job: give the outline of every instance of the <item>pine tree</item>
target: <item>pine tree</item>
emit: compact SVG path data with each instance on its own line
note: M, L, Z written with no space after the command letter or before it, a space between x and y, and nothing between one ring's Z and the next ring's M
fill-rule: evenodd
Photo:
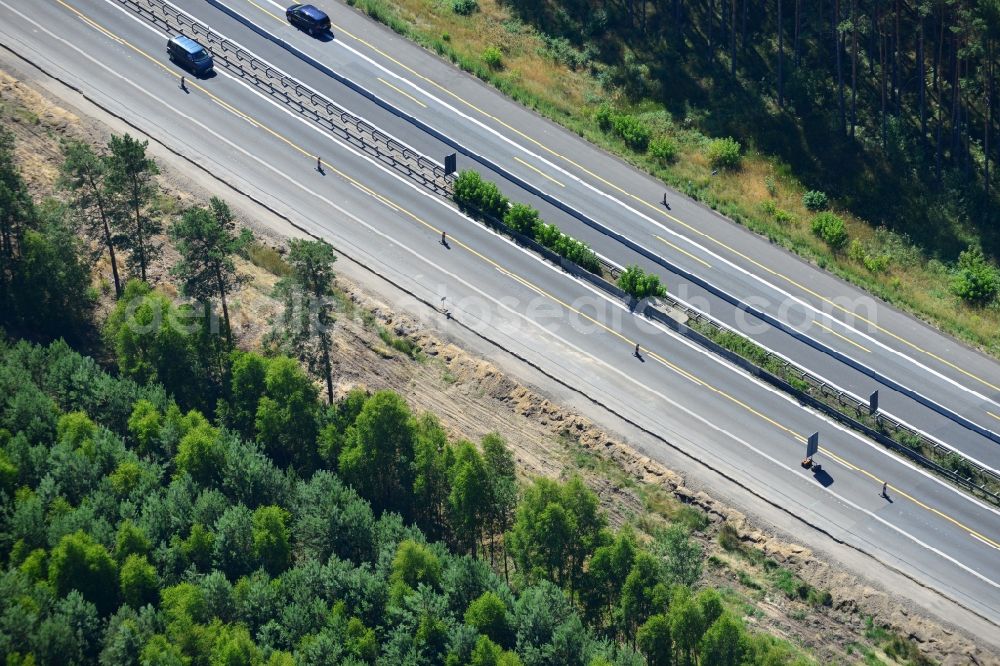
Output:
M232 346L232 335L227 296L249 281L249 276L237 272L233 260L234 255L243 254L254 238L248 229L237 235L233 216L227 204L219 198L213 197L208 208L196 207L187 210L171 229L171 235L181 256L181 261L173 268L173 273L181 279L184 294L190 298L210 302L211 297L218 296L222 309L225 332L228 343Z
M278 284L278 291L284 295L285 309L276 336L288 350L306 362L313 373L323 378L326 384L328 404L333 404L334 399L331 362L332 328L335 321L332 292L335 275L332 268L336 258L330 245L323 241L292 239L288 259L292 272Z
M108 253L111 266L116 297L121 297L122 287L115 247L122 241L112 234L113 198L109 190L107 180L107 159L97 154L90 145L81 141L71 141L64 146L64 162L62 166L61 185L73 193L75 207L79 215L83 218L84 226L93 234L99 237Z
M127 262L134 272L137 267L140 280L147 281L147 268L161 253L161 245L154 237L162 231L162 226L157 218L150 213L150 208L158 193L158 187L154 178L160 172L154 160L146 155L147 141L141 142L126 134L112 137L109 143L110 154L107 161L107 186L116 199L114 210L114 225L123 248L129 251Z

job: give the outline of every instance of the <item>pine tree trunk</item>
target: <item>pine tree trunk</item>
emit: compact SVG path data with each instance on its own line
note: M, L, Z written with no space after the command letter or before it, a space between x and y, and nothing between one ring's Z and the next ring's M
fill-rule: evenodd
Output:
M987 200L990 196L990 142L992 127L992 115L994 88L994 75L993 42L989 41L987 48L987 59L988 65L987 82L984 87L986 91L986 109L984 121L984 187Z
M140 207L137 194L135 196L135 204L134 208L136 224L136 245L139 255L141 280L145 282L147 280L146 273L146 251L142 225Z
M851 7L852 37L851 89L851 110L850 133L851 138L855 138L855 134L857 115L857 49L857 21L856 0L852 0Z
M111 265L115 289L116 299L121 297L122 292L120 278L118 270L116 255L108 222L106 216L101 212L103 228L105 239L105 244L107 248Z
M953 40L952 93L951 128L952 132L951 151L951 157L953 161L959 159L960 117L960 76L961 62L959 58L960 43L957 33Z
M894 30L893 37L893 56L892 79L892 94L894 113L899 117L901 109L901 104L899 88L899 55L901 48L900 44L902 36L900 30L900 24L901 4L900 0L895 0Z
M708 52L710 56L713 54L713 46L715 18L715 4L716 0L709 0L708 4L707 27L707 42Z
M939 106L941 102L940 91L940 68L943 58L945 23L945 9L942 5L941 13L938 16L938 44L934 54L933 67L933 84Z
M939 186L942 180L942 128L943 124L942 109L940 102L937 106L936 147L935 164L935 176Z
M737 64L736 43L737 28L736 26L737 16L737 0L731 0L730 9L730 35L729 33L730 43L731 77L736 77ZM742 0L745 4L747 0Z
M11 245L11 234L6 220L0 218L0 308L6 308L8 304L7 302L8 290L8 271L12 271L13 261L13 253Z
M926 139L927 128L926 107L926 95L925 88L926 68L924 42L924 38L925 28L923 15L918 15L919 20L918 33L918 47L917 64L919 76L917 77L918 85L919 110L921 131L921 138Z
M880 118L881 138L883 149L885 148L887 140L886 114L887 90L887 78L886 74L888 57L887 50L886 37L882 30L882 16L878 12L876 25L878 32L880 77Z
M749 0L743 0L743 9L741 23L741 27L740 48L745 51L747 43L747 23L748 25Z
M777 0L777 22L778 44L778 104L779 108L784 108L783 89L783 17L782 0Z
M233 341L227 302L226 295L225 283L222 276L221 267L216 264L215 269L216 277L223 313L224 324L227 341L230 348L233 346Z
M794 31L793 54L793 62L796 67L800 66L801 61L800 44L801 0L795 0L794 9Z
M117 261L105 204L99 185L94 180L92 175L87 175L87 182L96 199L104 233L104 241L108 251L114 280L116 299L121 297L121 287L120 278L118 270Z
M504 534L502 544L502 552L504 568L504 573L505 581L509 586L508 554L506 548L506 540Z
M840 0L834 0L833 36L834 40L836 65L838 84L838 101L841 131L845 135L847 131L845 105L842 60L842 37L839 30L840 16Z
M334 401L334 390L332 380L332 366L330 358L329 341L326 331L321 331L321 343L323 358L325 381L327 390L328 404L332 405Z

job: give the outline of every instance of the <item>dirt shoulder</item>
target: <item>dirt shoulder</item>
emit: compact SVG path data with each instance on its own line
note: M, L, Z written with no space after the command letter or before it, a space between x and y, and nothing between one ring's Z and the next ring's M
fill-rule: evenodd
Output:
M752 626L786 639L821 663L866 662L912 663L916 653L943 663L1000 664L995 628L986 638L974 636L977 623L958 620L967 614L929 590L927 607L964 627L948 625L885 591L911 583L865 556L815 533L802 540L815 547L794 544L785 532L791 523L786 515L683 458L669 459L684 475L640 453L644 435L606 414L595 414L596 422L582 415L587 401L473 335L432 317L418 320L403 306L407 297L359 265L343 257L337 264L344 305L338 321L335 375L340 393L357 386L373 389L391 388L405 396L415 410L435 412L454 437L476 440L488 432L499 432L512 447L523 475L557 477L580 473L597 492L614 525L629 523L646 533L669 520L691 521L707 554L704 583L723 589L725 601ZM55 195L62 138L75 138L103 144L111 132L135 131L3 51L0 70L0 120L17 135L17 157L32 189L39 195ZM287 222L254 204L154 142L150 149L163 168L164 209L167 214L216 195L226 198L264 241L280 252L290 235L302 235ZM253 282L234 299L233 318L241 346L256 346L278 306L270 295L277 276L246 261L240 267L253 276ZM786 592L789 577L798 585L829 595L828 603ZM734 527L737 544L724 549L717 538L723 525ZM153 273L153 279L165 279L172 259L168 254ZM917 652L899 653L892 640L898 635ZM401 338L420 350L408 355L392 344ZM98 263L96 280L108 279L109 267Z

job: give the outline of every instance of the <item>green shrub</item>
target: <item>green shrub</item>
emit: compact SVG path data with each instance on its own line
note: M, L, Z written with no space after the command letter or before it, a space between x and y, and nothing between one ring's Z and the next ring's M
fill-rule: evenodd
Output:
M472 207L478 208L480 201L480 191L484 181L478 172L471 170L462 170L458 175L455 181L453 189L453 198L456 203L463 212Z
M601 130L607 132L611 130L615 113L607 103L600 105L595 113L595 119L598 125Z
M493 183L483 179L479 173L472 170L462 170L454 184L453 197L461 210L477 217L503 221L513 229L530 237L559 255L596 274L601 274L600 261L595 253L585 244L566 235L554 225L546 224L539 219L537 211L524 204L515 204L511 206L509 200L500 193L499 188Z
M975 305L985 305L995 300L1000 289L1000 271L987 261L980 247L971 246L960 254L956 273L953 278L951 287L953 292L965 301Z
M613 117L612 122L613 128L615 133L622 138L629 147L638 152L645 152L648 147L651 136L649 128L639 119L634 116L627 114L618 114Z
M479 10L479 8L477 0L451 0L451 9L457 14L467 16Z
M486 217L498 220L503 220L509 206L509 200L502 194L494 183L484 180L478 172L471 170L463 170L455 181L453 197L460 210L481 217Z
M420 360L421 356L421 349L419 345L407 338L397 336L390 330L381 326L377 326L377 333L384 343L396 350L416 360Z
M823 212L814 217L811 227L814 234L822 239L829 247L835 251L842 249L847 242L848 236L844 222L840 217L830 212Z
M707 148L706 155L711 165L716 168L736 170L740 167L741 161L741 147L740 143L731 137L726 137L713 140L709 144Z
M736 551L741 550L741 542L737 530L728 522L723 524L718 533L718 543L725 551Z
M646 272L638 266L633 265L628 267L622 272L617 281L618 287L635 299L641 299L649 297L662 297L666 295L666 289L661 285L659 276Z
M832 594L827 590L822 590L810 587L807 597L808 603L814 606L821 606L828 607L832 606Z
M825 210L828 206L828 197L824 192L816 190L812 190L805 193L802 198L804 206L811 211L816 212Z
M534 239L536 232L536 228L540 221L538 211L530 206L520 203L515 203L508 210L504 216L504 222L508 227L514 231L528 236Z
M541 37L545 43L545 52L555 61L577 71L591 67L592 61L598 52L597 47L591 44L586 45L582 50L576 48L569 39L562 37L553 37L542 33Z
M902 432L896 437L896 441L900 444L906 447L919 452L923 450L923 440L919 435L907 432Z
M967 459L957 453L953 452L945 456L941 465L964 478L970 478L975 475L975 471Z
M777 204L772 200L765 200L760 204L760 208L763 213L769 216L773 216L777 213L778 209Z
M781 224L788 224L792 222L794 218L789 212L782 209L776 209L774 213L774 217L775 221Z
M658 137L650 142L648 150L650 156L663 165L671 163L676 159L678 150L677 146L673 140L668 137Z
M652 135L650 128L641 120L633 115L615 112L608 104L602 104L595 113L595 119L602 131L611 132L623 139L628 146L638 152L645 152L649 148ZM671 151L676 154L676 148L669 139L665 139L666 143L658 147L668 162L672 158Z
M503 55L500 49L495 46L490 46L484 50L481 57L484 63L491 69L498 70L503 68Z
M887 271L891 261L891 257L887 254L879 251L870 243L863 243L857 239L851 241L848 251L848 256L853 260L862 264L870 271L874 273L881 273Z
M784 568L777 568L772 574L771 578L775 588L781 591L790 599L805 599L808 597L811 587L802 581L789 570Z
M536 235L535 240L547 248L593 273L600 274L601 269L599 260L594 252L585 244L566 235L554 225L541 222L536 226Z
M291 272L291 268L278 251L268 246L258 243L253 243L247 248L248 258L255 265L279 277L287 277Z
M768 175L765 179L765 186L768 193L771 197L775 197L777 194L777 187L775 179L772 175Z

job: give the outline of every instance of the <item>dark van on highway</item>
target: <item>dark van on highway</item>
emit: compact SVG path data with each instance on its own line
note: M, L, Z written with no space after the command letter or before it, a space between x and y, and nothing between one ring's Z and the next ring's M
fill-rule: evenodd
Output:
M171 60L198 76L203 76L208 74L213 70L214 64L211 54L199 43L185 36L179 35L168 39L167 51Z
M327 14L312 5L306 4L296 4L289 7L286 11L286 18L292 25L313 35L324 33L330 31L331 27L331 22Z

